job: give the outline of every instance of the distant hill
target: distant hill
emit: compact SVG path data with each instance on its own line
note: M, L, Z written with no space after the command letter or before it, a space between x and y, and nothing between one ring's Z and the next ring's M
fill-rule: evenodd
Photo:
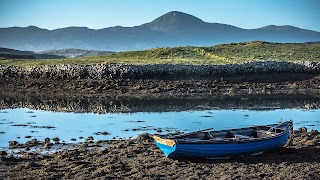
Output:
M128 62L136 62L143 61L151 63L185 63L190 64L194 63L207 64L205 63L212 64L239 63L249 61L263 60L274 61L316 61L320 62L320 42L294 43L274 43L262 41L250 41L252 42L247 42L224 44L207 47L198 47L190 46L166 48L156 48L140 51L136 51L120 52L104 56L104 59L128 60Z
M56 59L65 58L64 56L52 55L51 54L35 53L31 51L22 51L6 48L0 48L0 58L13 59Z
M285 43L294 43L320 41L320 32L313 31L287 25L281 26L270 25L256 29L244 29L230 25L217 23L211 23L205 22L194 16L181 12L173 11L159 17L152 21L138 26L130 27L123 27L119 26L106 28L97 30L89 29L86 27L69 27L52 30L42 29L34 26L24 27L20 27L0 28L0 46L9 48L34 51L52 50L73 48L82 49L117 51L141 50L159 47L194 46L212 46L218 44L223 44L237 42L242 42L259 40L263 41Z
M61 50L55 50L41 51L37 53L52 55L67 57L68 58L81 57L98 56L110 54L115 52L107 51L95 51L91 50L73 49L63 49Z
M47 61L37 60L27 60L23 61L11 59L0 60L0 65L26 66L43 65L70 64L110 64L108 63L117 64L235 64L256 61L287 61L291 62L298 61L313 61L320 62L320 42L304 43L273 43L262 41L253 41L251 42L247 42L224 44L207 47L201 47L189 46L166 48L153 48L148 50L120 52L105 55L84 57L59 59Z
M98 56L110 54L115 52L105 51L95 51L91 50L73 49L52 50L36 52L28 51L22 51L13 49L5 48L0 48L0 58L15 59L55 59L68 58L83 57Z

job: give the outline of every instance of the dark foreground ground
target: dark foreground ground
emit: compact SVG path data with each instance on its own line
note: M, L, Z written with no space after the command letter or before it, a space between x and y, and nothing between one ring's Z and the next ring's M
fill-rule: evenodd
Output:
M227 179L320 179L320 135L318 131L312 131L307 133L300 130L294 132L292 144L284 148L272 152L268 152L257 156L249 156L223 160L174 160L166 158L154 144L148 135L144 134L133 140L115 141L86 142L78 144L73 147L55 153L44 155L40 155L42 145L38 145L37 152L28 151L22 149L19 153L7 154L2 151L0 157L0 178L11 179L94 179L98 178L109 179L113 178L118 179Z

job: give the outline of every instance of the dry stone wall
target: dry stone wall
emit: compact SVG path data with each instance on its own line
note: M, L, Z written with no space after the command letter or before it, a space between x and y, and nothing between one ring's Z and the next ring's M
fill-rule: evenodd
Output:
M241 74L264 73L320 73L320 62L311 62L307 61L303 62L289 62L267 61L262 61L260 62L252 62L240 64L220 65L193 65L171 64L159 64L137 65L100 64L96 65L62 65L40 66L28 67L0 66L0 77L4 78L8 77L25 78L37 78L76 79L85 79L87 78L98 79L102 78L113 79L121 78L126 79L161 78L173 77L177 78L182 77L190 77L195 76L199 77L220 76L229 76Z

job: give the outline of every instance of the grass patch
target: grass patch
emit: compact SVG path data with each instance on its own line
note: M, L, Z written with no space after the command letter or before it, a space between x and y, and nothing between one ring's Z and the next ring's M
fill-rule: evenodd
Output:
M68 64L98 64L103 63L110 64L108 63L125 64L191 64L195 65L204 64L236 64L251 61L267 60L278 61L316 61L320 62L320 43L272 43L257 41L253 42L235 43L218 45L210 47L195 47L191 46L167 48L154 48L149 50L121 52L107 55L78 58L52 59L25 60L21 59L0 59L0 65L17 66L34 66L45 65Z

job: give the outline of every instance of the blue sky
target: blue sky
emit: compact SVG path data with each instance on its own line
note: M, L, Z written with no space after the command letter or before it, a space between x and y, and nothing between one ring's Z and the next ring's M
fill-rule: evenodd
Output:
M25 27L30 25L34 25L42 28L51 29L73 26L85 26L94 29L99 29L118 25L123 26L137 26L150 21L170 11L181 11L195 16L207 22L215 22L233 25L247 29L251 29L273 24L276 25L291 25L306 29L316 30L320 32L320 0L0 0L0 27L10 27L14 26Z

